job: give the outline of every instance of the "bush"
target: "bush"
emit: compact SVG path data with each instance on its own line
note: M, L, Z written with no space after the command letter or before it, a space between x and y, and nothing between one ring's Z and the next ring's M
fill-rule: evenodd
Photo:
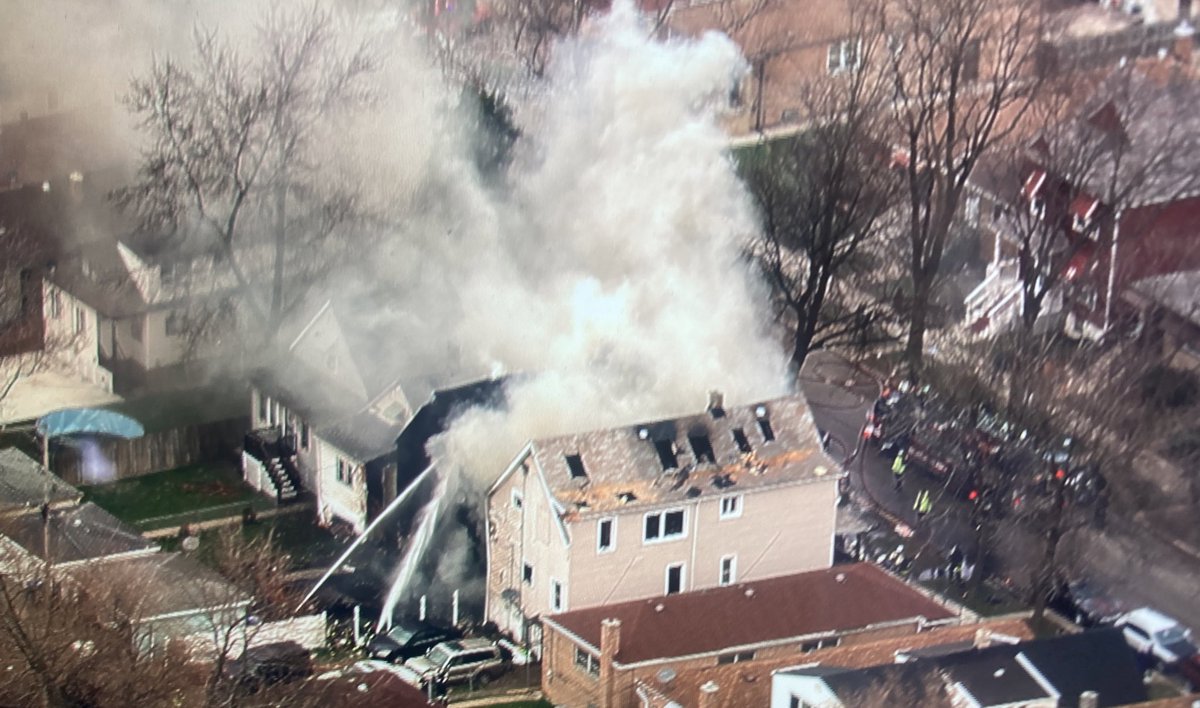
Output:
M1146 372L1141 381L1141 390L1144 401L1149 404L1167 408L1181 408L1195 405L1200 398L1200 380L1195 373L1189 370L1177 370L1164 365L1160 365L1152 368Z

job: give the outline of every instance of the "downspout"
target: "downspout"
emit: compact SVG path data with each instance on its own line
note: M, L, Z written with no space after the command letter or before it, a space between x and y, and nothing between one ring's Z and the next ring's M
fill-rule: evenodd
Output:
M691 542L690 572L687 579L687 584L688 590L695 590L695 585L696 567L697 541L701 502L698 500L695 505L693 517L692 544Z
M1107 335L1111 325L1112 307L1115 290L1119 237L1119 232L1122 210L1118 210L1114 216L1113 236L1112 240L1105 307L1103 335Z

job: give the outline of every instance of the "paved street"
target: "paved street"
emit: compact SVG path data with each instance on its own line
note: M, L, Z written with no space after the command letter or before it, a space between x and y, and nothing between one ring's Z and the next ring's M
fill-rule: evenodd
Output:
M1200 630L1200 559L1147 532L1135 523L1111 515L1103 532L1083 519L1074 519L1058 550L1059 565L1073 577L1085 576L1131 606L1150 604ZM853 499L862 505L870 506L893 522L908 524L915 532L905 552L946 553L955 543L970 557L975 554L975 534L968 502L941 495L937 480L910 466L901 491L894 490L889 461L881 457L871 445L849 462ZM809 400L817 426L831 435L831 455L848 459L856 448L868 408L879 393L879 381L839 355L817 351L810 356L801 376L801 385ZM997 526L995 547L1001 572L1019 586L1025 586L1042 552L1042 542L1010 514ZM914 499L921 488L933 492L934 506L931 514L918 523L913 508Z

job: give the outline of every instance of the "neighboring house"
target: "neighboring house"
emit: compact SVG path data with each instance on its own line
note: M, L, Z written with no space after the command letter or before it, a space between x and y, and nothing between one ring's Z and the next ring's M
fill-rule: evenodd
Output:
M540 617L634 599L682 593L829 567L832 562L839 467L823 452L805 398L794 396L724 409L715 393L713 404L704 414L531 441L488 492L486 537L488 542L487 619L518 638L528 638L526 623Z
M701 672L738 664L766 660L819 660L824 651L916 635L937 626L958 624L963 618L959 609L950 607L870 564L849 564L827 569L638 601L619 603L543 617L543 690L550 701L561 705L638 706L640 688L664 689L682 672ZM736 695L738 687L725 685L726 694Z
M1009 637L1015 640L1033 639L1034 633L1024 619L1011 617L972 624L941 625L918 632L842 644L809 652L794 652L772 657L715 665L688 667L664 673L660 670L653 678L637 680L635 692L647 708L741 708L745 706L766 706L770 704L772 676L778 670L795 668L797 661L831 666L861 668L909 660L914 656L939 656L985 645L995 636Z
M772 678L771 708L793 708L797 706L819 706L833 708L870 704L871 696L892 695L915 696L922 706L952 708L957 706L1044 708L1080 705L1081 694L1088 691L1096 693L1095 707L1118 706L1144 702L1147 696L1135 655L1118 630L1106 629L980 648L902 663L852 670L825 663L776 671Z
M1061 310L1064 330L1072 336L1093 339L1140 332L1145 324L1142 310L1129 304L1126 295L1140 281L1200 269L1200 184L1192 169L1193 157L1200 154L1200 125L1192 108L1200 99L1200 82L1173 58L1140 63L1135 71L1117 70L1098 86L1067 125L1057 150L1084 152L1089 176L1078 185L1056 172L1053 163L1075 159L1073 155L1048 155L1040 137L1031 138L1024 163L982 172L974 194L967 197L984 235L983 250L992 256L987 278L967 299L967 325L976 332L992 336L1011 324L1021 311L1021 285L1016 262L1020 234L1029 232L1025 217L1006 219L1005 213L1028 212L1045 223L1051 248L1039 259L1038 271L1057 284L1042 307L1042 316L1056 316ZM1106 204L1104 194L1112 194L1120 203Z
M1190 270L1169 275L1148 277L1134 282L1124 296L1127 304L1139 312L1139 321L1145 323L1145 336L1159 343L1161 352L1169 364L1182 369L1200 370L1200 270Z
M393 358L377 357L376 343L361 343L365 333L356 328L355 312L330 300L304 323L277 361L253 374L252 427L243 456L245 479L254 487L285 501L304 491L315 497L321 523L327 524L338 518L362 534L374 514L397 496L396 441L413 411Z
M48 504L51 510L73 507L82 499L82 493L60 478L45 471L38 462L16 448L0 448L0 519L14 515L19 515L38 510L44 504Z
M52 570L59 571L98 561L108 562L159 552L158 546L144 538L137 530L122 522L91 502L78 505L54 509L47 513L31 512L0 520L0 541L11 551L24 552L37 565L44 566L47 562Z

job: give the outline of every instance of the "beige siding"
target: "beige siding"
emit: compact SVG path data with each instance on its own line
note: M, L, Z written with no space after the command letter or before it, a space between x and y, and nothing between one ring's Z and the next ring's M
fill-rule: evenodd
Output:
M351 524L357 533L363 533L366 525L366 487L362 465L356 460L324 441L318 438L313 440L318 445L317 492L318 510L322 521L328 524L335 516ZM337 461L339 457L352 467L351 476L352 480L350 484L337 480Z
M736 556L736 582L747 581L825 568L831 564L836 502L836 479L759 490L740 495L741 514L731 519L720 519L720 497L714 496L680 506L654 508L654 511L679 508L686 509L686 536L671 541L643 543L643 518L651 509L641 507L613 517L589 517L572 522L570 608L575 609L661 595L665 592L667 566L677 563L685 564L684 591L718 586L721 557ZM598 521L602 518L616 518L616 548L606 554L597 551Z

